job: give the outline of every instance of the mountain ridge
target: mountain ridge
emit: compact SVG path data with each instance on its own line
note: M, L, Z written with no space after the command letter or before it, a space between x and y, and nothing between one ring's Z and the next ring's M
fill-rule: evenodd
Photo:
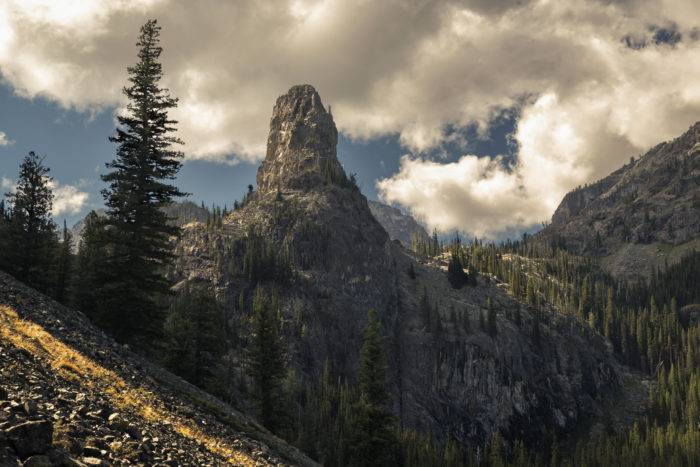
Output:
M598 181L567 193L553 215L551 223L535 236L541 240L576 253L599 257L603 266L615 275L629 278L647 275L653 268L678 261L685 252L700 247L700 121L690 127L684 134L672 140L658 144L638 159L630 162Z
M467 444L482 445L495 430L536 440L538 429L549 425L565 431L598 409L599 402L619 384L619 368L600 336L579 333L561 316L543 324L542 348L529 337L535 314L512 298L491 276L479 278L475 286L453 290L445 276L446 263L422 259L392 241L371 213L366 199L343 171L328 170L321 160L336 168L334 126L316 93L305 86L302 93L296 86L278 100L273 110L267 155L257 174L263 188L248 195L240 207L228 215L219 228L196 224L186 225L176 247L176 264L171 276L180 284L203 279L213 283L226 300L227 320L240 332L227 357L236 362L242 361L247 337L246 317L256 285L273 287L280 303L284 341L301 384L319 378L327 361L336 377L353 381L368 309L377 310L386 337L394 412L403 425L445 439L449 436ZM451 316L477 324L491 306L495 307L499 334L489 337L485 330L476 329L465 334ZM260 275L246 266L255 254L280 259L270 271L291 270L289 277ZM422 294L427 293L432 323L426 325ZM522 329L508 317L519 308L523 320ZM247 385L245 373L233 377ZM322 155L314 155L314 148L321 148ZM280 116L291 118L287 123Z

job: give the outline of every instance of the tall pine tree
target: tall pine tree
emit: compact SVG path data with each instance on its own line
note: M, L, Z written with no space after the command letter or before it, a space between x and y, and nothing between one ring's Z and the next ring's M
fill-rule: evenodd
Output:
M163 49L159 46L160 28L155 20L149 20L142 28L137 42L139 62L128 69L129 85L122 90L128 99L127 112L118 117L119 125L114 136L109 139L118 145L116 158L106 166L112 171L101 177L109 186L103 192L107 207L106 231L109 237L108 264L103 305L107 328L120 340L142 345L159 336L162 329L164 306L163 296L169 292L169 283L164 274L166 265L172 260L170 237L178 233L178 229L168 223L168 217L161 209L185 194L168 182L175 178L181 166L182 153L174 150L172 146L183 143L173 135L176 122L168 117L168 111L176 106L177 102L159 83L163 74L159 58Z
M77 273L73 275L71 285L72 296L71 301L74 306L88 316L99 325L104 325L101 295L104 289L104 278L106 267L106 237L103 220L95 211L91 211L86 217L78 245L78 251L75 263Z
M165 363L169 369L190 382L211 392L216 388L215 380L217 364L225 349L223 344L225 338L220 307L213 288L205 284L187 284L172 302L165 326L167 349Z
M50 169L44 165L43 160L32 151L22 160L17 186L14 192L6 195L11 208L7 230L6 248L3 254L8 271L18 279L43 292L50 292L53 284L53 265L58 241L55 230L55 225L51 217L52 204L54 196L50 187L51 179L48 175Z
M281 388L282 379L285 374L282 345L279 333L280 322L277 310L277 302L275 298L268 300L262 287L257 287L253 299L252 342L250 349L250 358L249 369L254 382L254 395L258 408L259 419L264 426L273 431L279 430L283 426L285 417L284 410L280 403L282 399Z
M352 445L352 464L359 466L383 466L395 464L394 446L396 442L392 428L393 418L387 407L390 401L390 395L388 389L387 365L383 347L379 321L375 310L370 310L368 314L368 323L365 330L361 352L358 373L358 382L360 393L360 399L356 406Z
M71 233L67 228L66 221L64 220L62 240L58 248L58 252L56 262L56 272L54 292L54 296L56 300L62 303L66 303L68 299L70 281L71 277L73 261L73 242Z
M8 255L10 231L10 210L6 207L4 199L0 199L0 270L5 271L9 271L9 260Z

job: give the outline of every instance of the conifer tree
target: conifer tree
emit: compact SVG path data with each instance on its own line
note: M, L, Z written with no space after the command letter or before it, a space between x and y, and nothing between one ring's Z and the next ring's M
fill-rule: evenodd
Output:
M505 463L503 457L503 439L499 431L495 431L492 436L490 440L489 447L489 467L505 467Z
M62 239L58 249L54 298L59 302L66 303L68 298L73 262L73 241L71 233L67 228L66 221L64 220Z
M202 285L186 285L176 296L171 305L169 315L165 324L167 343L166 365L175 373L192 383L211 392L215 386L214 379L216 366L224 350L223 346L224 336L219 304L213 290L209 287Z
M129 84L123 91L128 99L127 112L118 116L119 125L114 136L109 139L118 145L116 158L106 166L112 170L101 178L109 185L103 192L107 207L106 230L109 242L108 268L105 287L109 292L103 305L108 329L120 340L143 344L159 335L162 329L164 296L169 292L169 284L163 271L172 258L170 236L178 234L178 229L170 224L162 208L184 193L168 182L175 178L180 168L183 155L172 147L182 142L173 135L176 122L168 117L168 112L178 104L159 83L163 74L159 59L162 50L159 44L160 28L155 20L149 20L141 29L138 41L138 63L128 68Z
M453 289L458 289L462 287L469 282L469 278L467 274L463 271L463 265L458 255L453 252L449 261L447 273L449 282Z
M8 271L18 279L43 292L49 292L52 287L53 264L58 241L55 230L55 225L51 217L52 204L54 196L50 187L51 179L48 175L50 169L44 165L43 160L33 152L29 152L20 165L19 177L15 191L6 195L11 208L7 230L8 235L4 255Z
M10 210L6 207L4 199L0 199L0 270L9 271L9 260L8 255L10 231Z
M255 291L253 301L252 340L249 369L255 384L254 395L257 404L259 418L262 424L272 431L282 428L284 415L279 403L281 399L281 381L285 374L281 340L279 334L280 325L276 297L269 301L265 294L263 288L259 286Z
M368 314L368 323L365 329L358 372L358 382L360 393L360 398L355 411L355 422L352 445L353 451L352 464L359 466L380 466L393 465L394 456L393 447L395 440L391 425L394 419L387 408L390 398L388 390L388 381L386 359L382 343L379 320L375 311L371 309Z
M94 210L86 216L78 245L78 251L75 261L75 268L77 273L72 276L71 287L71 303L98 324L102 325L101 293L104 282L103 276L106 265L106 238L103 221Z

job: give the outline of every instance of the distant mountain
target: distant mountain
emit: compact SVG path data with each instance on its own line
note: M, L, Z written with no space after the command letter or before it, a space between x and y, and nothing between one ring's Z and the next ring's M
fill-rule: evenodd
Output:
M244 362L250 339L250 312L256 287L260 284L278 297L287 362L301 387L316 384L327 367L337 381L354 381L368 310L377 310L386 343L393 411L402 426L443 439L450 437L469 446L483 446L495 431L534 440L569 430L598 410L600 402L620 381L617 365L604 339L596 333L582 333L565 318L545 319L507 293L505 288L485 274L473 286L456 289L448 283L445 260L420 258L390 240L390 236L410 241L407 233L416 226L389 208L374 211L351 178L347 177L336 156L337 131L332 117L313 86L294 86L276 101L270 125L266 156L257 173L258 189L251 194L218 225L188 224L177 242L173 275L179 287L191 281L206 280L219 290L230 332L228 358L235 372L231 379L245 381ZM233 400L246 400L245 384L230 384ZM481 325L490 311L495 333L489 335Z
M413 217L403 212L396 208L377 201L368 200L369 207L372 214L387 232L392 240L399 240L406 248L410 247L413 236L423 237L424 239L428 239L428 234L424 227L417 222Z
M617 276L629 277L648 274L650 268L677 261L685 252L700 247L700 121L680 137L657 145L636 161L634 160L597 182L574 190L566 195L553 215L551 224L538 234L537 238L579 254L599 256L603 266Z
M209 210L190 201L174 202L163 210L173 219L172 223L178 226L182 226L192 222L206 222ZM74 238L77 239L80 237L85 226L85 217L74 224L70 230ZM95 211L99 216L105 215L106 209L99 209Z
M239 411L119 345L97 328L81 313L65 307L0 271L0 408L0 466L215 465L317 465L296 449L285 443Z

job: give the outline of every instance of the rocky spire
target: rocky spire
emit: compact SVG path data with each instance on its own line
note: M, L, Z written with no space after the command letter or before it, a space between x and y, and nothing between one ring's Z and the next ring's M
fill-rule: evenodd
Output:
M285 94L278 98L274 107L270 125L266 157L258 170L257 177L258 190L262 193L271 192L280 189L308 189L324 184L346 182L346 176L336 156L337 130L331 114L326 111L316 90L311 85L295 85Z

